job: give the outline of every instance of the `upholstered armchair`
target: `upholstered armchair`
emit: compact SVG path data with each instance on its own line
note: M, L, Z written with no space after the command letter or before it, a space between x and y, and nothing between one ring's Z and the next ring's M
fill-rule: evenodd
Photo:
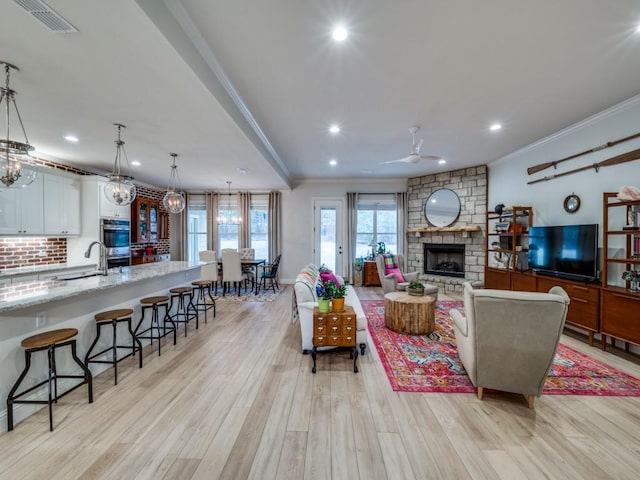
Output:
M383 254L377 254L376 259L377 269L384 293L394 292L400 290L405 290L411 281L418 279L418 272L403 272L402 267L404 263L402 254L396 255L397 261L397 268L404 280L404 282L399 282L395 273L386 273L389 271L385 266L385 259Z
M554 287L547 293L511 291L484 289L474 289L469 282L464 282L464 315L456 310L449 311L454 323L455 335L460 359L477 391L478 397L482 399L484 388L523 394L527 399L529 408L533 409L535 397L541 395L562 333L569 305L569 297L561 287Z

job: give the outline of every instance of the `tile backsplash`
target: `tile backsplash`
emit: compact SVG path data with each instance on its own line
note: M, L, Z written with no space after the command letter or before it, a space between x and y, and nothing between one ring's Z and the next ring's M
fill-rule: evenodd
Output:
M67 243L66 238L21 237L0 237L0 270L29 266L52 264L66 263L67 259Z

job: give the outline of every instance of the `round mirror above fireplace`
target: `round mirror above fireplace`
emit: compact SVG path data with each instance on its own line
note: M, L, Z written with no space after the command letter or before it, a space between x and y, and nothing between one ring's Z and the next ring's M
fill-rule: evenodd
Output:
M449 189L438 189L429 196L425 203L424 211L427 221L434 226L439 227L446 227L452 225L457 219L459 215L461 207L460 199L454 191Z

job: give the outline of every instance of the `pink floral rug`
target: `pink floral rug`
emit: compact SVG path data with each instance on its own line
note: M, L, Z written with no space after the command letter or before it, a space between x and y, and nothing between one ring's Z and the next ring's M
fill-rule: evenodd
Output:
M451 308L463 309L462 301L437 301L436 306L436 330L427 336L415 336L400 334L386 328L384 321L384 301L364 299L361 303L368 320L370 332L392 387L396 391L462 393L475 393L475 389L471 383L458 357L453 327L448 313ZM640 380L635 378L560 343L544 389L544 394L571 395L629 396L640 396Z

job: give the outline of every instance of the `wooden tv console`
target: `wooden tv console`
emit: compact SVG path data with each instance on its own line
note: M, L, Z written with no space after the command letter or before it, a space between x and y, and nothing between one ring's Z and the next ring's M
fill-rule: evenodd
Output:
M566 291L571 300L567 316L566 323L587 331L589 336L589 344L593 347L594 333L600 332L600 307L601 285L592 283L587 283L550 276L540 275L533 272L525 272L487 267L485 271L485 288L522 291L547 292L554 286L560 286Z

